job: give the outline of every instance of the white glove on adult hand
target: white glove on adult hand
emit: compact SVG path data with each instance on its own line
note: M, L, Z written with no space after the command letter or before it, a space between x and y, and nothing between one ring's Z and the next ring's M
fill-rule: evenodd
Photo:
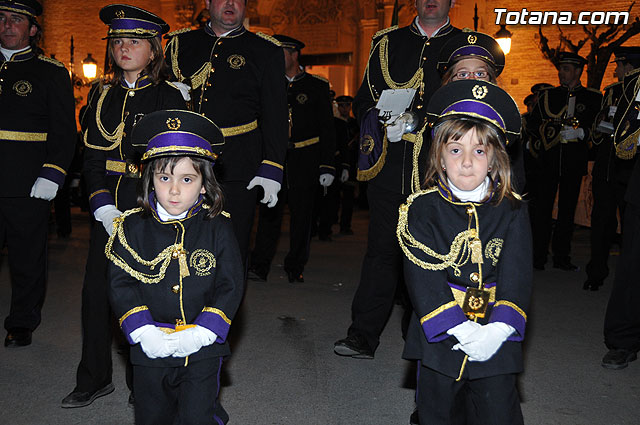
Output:
M341 173L340 181L341 183L345 183L349 178L349 170L345 169L343 169Z
M275 206L278 200L277 194L281 188L281 184L273 180L257 176L252 179L247 187L248 190L250 190L256 186L262 186L264 193L264 198L259 202L267 204L268 207L271 208Z
M452 349L462 349L469 357L469 361L485 361L490 359L507 339L516 329L502 322L494 322L481 326L478 330L467 336L465 344L457 344Z
M574 140L578 139L580 140L584 139L585 135L584 130L581 128L573 129L575 128L570 128L562 130L560 132L561 137L565 140Z
M218 337L215 333L204 327L198 325L175 333L178 337L178 349L171 355L174 357L186 357L200 350L200 348L213 344Z
M334 180L334 176L328 173L325 173L320 175L319 180L320 185L326 187L330 186L333 182Z
M32 187L30 194L31 198L39 198L48 201L52 200L56 195L59 185L52 181L42 177L38 177Z
M190 101L191 99L190 92L190 88L187 84L179 82L174 82L171 84L174 84L180 91L182 96L185 101Z
M405 125L403 121L396 121L395 123L391 124L386 127L386 132L388 141L393 143L401 140L404 133Z
M111 236L113 232L113 223L114 219L120 216L123 213L113 205L105 205L100 207L94 212L94 216L96 220L102 223L105 229L109 236Z
M139 342L144 353L151 359L169 357L175 352L178 347L178 336L174 333L168 334L162 331L157 327L153 325L145 325L135 330L130 334L131 338L135 343Z
M477 330L483 326L476 322L470 320L466 320L466 321L448 330L446 334L453 335L458 340L460 344L455 344L457 345L452 348L458 350L457 346L466 342L468 337Z

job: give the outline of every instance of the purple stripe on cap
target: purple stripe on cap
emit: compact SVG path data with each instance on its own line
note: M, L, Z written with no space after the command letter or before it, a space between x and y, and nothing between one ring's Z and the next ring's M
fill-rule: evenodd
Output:
M140 29L151 30L155 30L161 33L161 27L154 23L148 21L131 18L117 18L112 20L110 25L110 29L119 30L133 30Z
M465 99L451 105L444 110L441 115L442 116L454 113L474 115L486 118L498 125L503 131L507 130L504 122L500 115L489 105L482 102L469 99Z
M454 58L460 56L478 56L485 57L489 59L495 64L495 59L489 51L480 46L476 45L468 45L460 48L456 50L452 53L451 58Z
M211 153L211 146L209 142L201 137L191 133L172 131L159 134L154 137L148 142L147 151L151 150L153 148L161 148L171 146L182 146L192 148L201 148Z

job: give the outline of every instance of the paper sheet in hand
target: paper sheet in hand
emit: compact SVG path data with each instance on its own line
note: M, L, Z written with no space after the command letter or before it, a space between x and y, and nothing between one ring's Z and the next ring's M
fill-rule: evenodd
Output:
M379 111L379 117L386 119L392 116L397 116L406 111L413 99L415 94L416 89L384 89L381 95L376 106Z

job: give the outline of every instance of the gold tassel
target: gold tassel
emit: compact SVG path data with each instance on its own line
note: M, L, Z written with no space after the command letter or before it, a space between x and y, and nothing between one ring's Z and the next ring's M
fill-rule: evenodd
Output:
M477 238L474 238L469 243L471 251L471 259L472 263L477 264L483 264L482 247L481 241Z
M188 269L188 266L186 258L186 251L184 250L180 250L179 252L179 256L180 276L183 278L191 275Z

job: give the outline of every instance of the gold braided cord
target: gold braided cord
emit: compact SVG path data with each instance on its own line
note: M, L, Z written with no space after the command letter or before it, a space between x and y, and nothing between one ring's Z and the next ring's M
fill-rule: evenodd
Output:
M171 64L173 73L179 82L183 82L184 78L179 68L178 59L178 43L179 37L173 37L167 45L165 50L170 48Z
M379 46L379 56L381 69L384 80L388 87L392 89L419 89L422 83L424 75L424 71L422 67L419 67L413 77L406 82L402 83L397 83L391 78L388 67L388 36L385 35L381 40Z
M412 192L419 192L421 185L419 173L419 155L423 145L423 134L427 127L428 129L428 125L427 123L416 133L415 138L413 149L412 174Z
M0 130L0 140L17 141L47 141L47 133L26 132L5 130L4 130Z
M258 124L257 120L255 120L246 124L230 127L222 128L220 129L224 137L230 137L239 135L247 133L254 130L258 128Z
M637 130L629 135L620 142L618 144L614 139L614 143L617 157L624 160L630 160L634 158L637 150L637 140L640 135L640 127ZM635 108L633 108L635 101L635 97L640 90L640 76L638 76L632 93L632 98L628 100L627 108L623 115L623 118L631 113L635 113ZM617 135L620 125L624 122L630 122L621 119L614 133ZM625 96L626 98L626 91Z
M103 104L110 87L105 87L102 92L98 101L96 111L96 123L99 131L102 136L111 145L104 147L106 146L93 145L88 143L87 130L84 135L84 143L87 147L98 150L107 151L113 150L120 145L124 132L125 125L124 120L124 113L128 96L126 96L122 106L121 121L113 132L109 133L104 127L101 120L101 113Z
M210 72L212 68L211 62L207 61L198 71L191 76L190 80L192 89L194 90L204 85L208 78ZM175 58L176 64L175 66L177 67L177 58ZM173 62L173 56L172 59Z

